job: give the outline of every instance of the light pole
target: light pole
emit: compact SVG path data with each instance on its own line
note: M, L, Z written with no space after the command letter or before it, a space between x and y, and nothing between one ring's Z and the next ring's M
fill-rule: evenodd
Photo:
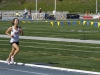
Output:
M56 10L56 0L55 1L55 12Z
M37 0L36 1L36 14L37 12Z
M98 12L98 0L96 0L96 15Z
M36 21L37 19L37 0L36 1Z

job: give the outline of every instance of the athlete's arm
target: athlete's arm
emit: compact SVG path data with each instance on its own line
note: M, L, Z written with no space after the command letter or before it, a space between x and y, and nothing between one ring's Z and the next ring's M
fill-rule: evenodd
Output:
M7 32L5 32L8 36L13 37L9 32L13 31L12 30L12 27L10 27L5 31Z
M23 31L21 27L20 28L20 35L24 36L23 35Z

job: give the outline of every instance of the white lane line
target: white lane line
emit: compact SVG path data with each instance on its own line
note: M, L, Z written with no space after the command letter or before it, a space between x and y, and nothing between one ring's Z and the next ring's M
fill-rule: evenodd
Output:
M13 69L8 68L4 68L0 67L0 69L2 69L7 70L20 72L32 74L43 75L50 75L48 74L41 73L33 72L26 71Z
M73 69L65 68L56 67L48 66L41 65L29 64L25 64L25 66L34 67L42 68L55 70L65 71L70 72L70 71L73 72L85 73L89 74L100 75L100 72L95 72L82 70ZM1 63L6 63L6 61L2 60L0 60ZM39 73L37 74L44 75L48 75L50 74L45 74ZM16 63L19 65L24 64L22 63Z
M50 49L55 50L59 50L63 51L61 50L67 51L80 52L91 53L100 54L100 52L96 51L89 51L77 50L67 49L55 48L51 48L39 47L29 46L19 45L22 47L28 47L33 48L37 48ZM10 45L8 44L0 44L1 45Z
M100 47L95 47L87 46L83 46L71 45L60 44L56 44L46 43L34 42L29 42L20 41L20 42L24 43L37 44L42 44L43 45L47 44L50 45L48 44L55 46L62 45L66 47L71 47L69 46L73 47L71 46L76 47L80 47L78 48L83 47L87 48L85 47L90 48L96 48L94 49L98 48L96 49L100 48ZM1 41L10 41L8 40L0 40Z
M61 42L59 41L66 42L75 42L79 43L77 42L82 43L87 43L96 44L100 44L100 41L98 40L86 40L74 39L70 39L66 38L68 39L64 38L58 38L46 37L41 37L29 36L20 36L20 39L25 39L38 40L51 41L57 41ZM0 35L0 38L11 38L9 36L5 35Z
M8 40L0 40L1 41L10 41Z
M34 44L34 43L38 44L42 44L43 45L47 44L50 45L48 44L56 46L61 45L65 46L66 47L70 46L73 47L71 46L78 47L83 47L87 48L85 47L94 48L100 48L100 47L95 47L87 46L83 46L71 45L60 44L56 44L46 43L34 42L27 42L21 41L19 42L25 43L29 43Z

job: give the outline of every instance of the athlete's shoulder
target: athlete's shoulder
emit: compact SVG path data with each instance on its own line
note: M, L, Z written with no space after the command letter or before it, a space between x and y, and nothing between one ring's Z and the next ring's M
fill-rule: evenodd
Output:
M11 31L12 29L12 27L10 27L6 30Z
M12 29L12 27L9 27L9 29Z

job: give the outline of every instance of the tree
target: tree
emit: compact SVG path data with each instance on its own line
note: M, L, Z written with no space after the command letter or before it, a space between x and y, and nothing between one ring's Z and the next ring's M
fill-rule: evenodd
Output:
M1 3L3 0L0 0Z

